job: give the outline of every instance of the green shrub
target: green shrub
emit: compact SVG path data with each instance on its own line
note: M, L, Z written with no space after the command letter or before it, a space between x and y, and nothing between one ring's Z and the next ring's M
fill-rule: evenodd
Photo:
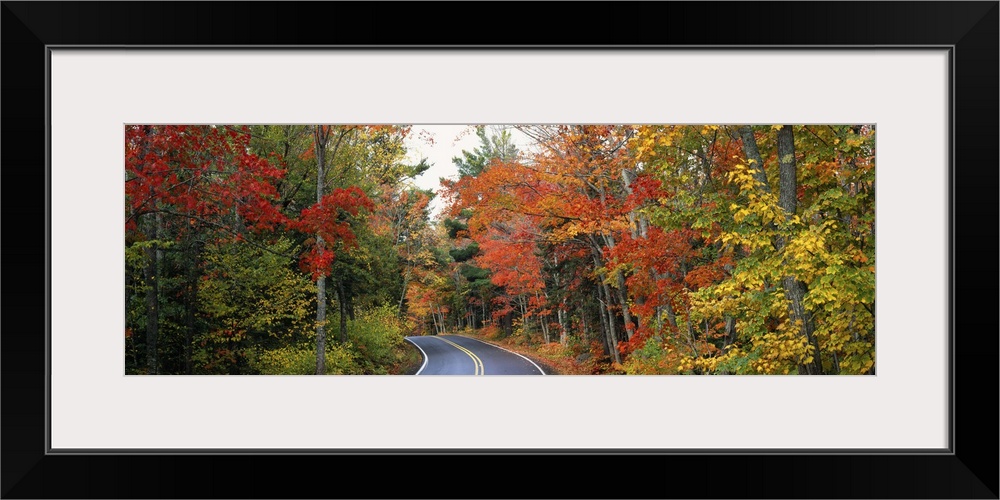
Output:
M671 371L667 361L667 352L661 341L655 337L651 337L645 341L641 347L632 352L624 363L623 369L627 374L636 375L676 374L676 370Z
M316 350L314 345L299 344L270 350L259 350L249 360L252 369L260 374L269 375L277 375L288 374L303 375L316 374ZM326 347L325 364L327 374L354 374L358 371L350 345L343 345L328 343Z
M355 319L347 322L348 342L342 344L336 340L339 335L339 318L336 314L328 318L326 352L326 374L386 374L393 365L399 361L400 352L399 347L404 341L405 325L393 306L382 306L361 311ZM301 343L269 350L257 350L249 359L250 369L259 374L314 374L316 363L315 345L311 343Z
M397 361L397 349L404 341L405 324L399 316L395 307L385 305L363 311L352 321L348 321L348 340L360 369L363 373L378 374L385 374L390 366Z

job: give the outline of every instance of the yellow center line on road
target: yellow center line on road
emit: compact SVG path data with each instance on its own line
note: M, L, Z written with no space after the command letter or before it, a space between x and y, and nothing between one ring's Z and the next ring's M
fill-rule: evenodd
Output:
M475 371L474 375L484 375L484 368L482 360L475 354L471 351L464 347L446 339L439 337L435 336L434 338L436 338L451 345L464 352L471 357L474 362L475 366Z

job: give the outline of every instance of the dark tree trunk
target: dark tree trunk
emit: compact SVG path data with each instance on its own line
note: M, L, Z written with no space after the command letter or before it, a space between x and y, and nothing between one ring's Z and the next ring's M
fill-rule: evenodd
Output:
M340 327L339 334L339 339L341 343L347 343L347 322L348 308L346 295L342 280L337 280L337 291L340 316L339 327Z
M615 325L616 318L612 311L612 296L608 285L602 282L601 287L604 293L604 297L606 301L603 308L607 316L608 326L608 342L612 357L616 363L621 363L620 354L618 350L618 342Z
M601 328L600 333L601 333L602 343L605 347L607 353L610 357L613 348L607 320L607 316L605 312L603 297L600 286L596 286L596 290L598 299L598 314Z
M666 314L668 324L672 329L676 329L677 325L676 316L674 311L669 296L664 302L663 308Z
M133 305L135 285L135 278L132 270L126 268L125 279L125 311L133 311ZM131 335L128 333L129 325L126 321L126 350L125 354L126 362L126 366L128 366L130 357L132 365L138 368L139 365L135 350L135 331Z
M184 358L184 369L186 374L192 374L193 369L192 362L192 348L195 326L195 318L197 307L197 296L199 277L199 271L198 267L199 257L199 250L198 245L195 241L191 246L190 266L186 278L186 304Z
M512 326L513 316L513 311L509 311L504 315L502 320L504 332L506 337L512 336L513 332Z
M191 344L194 340L194 322L195 308L197 307L198 287L198 277L197 273L198 265L197 254L195 253L192 257L190 265L188 269L185 303L184 327L184 373L191 375Z
M146 249L146 265L144 275L146 285L146 354L147 374L157 374L157 351L158 329L158 279L157 272L159 256L155 243L151 243ZM157 224L154 217L151 213L146 219L154 219L149 222L150 233L149 241L153 242L158 237Z
M778 132L777 145L779 165L779 206L785 210L787 220L795 214L797 207L797 176L794 143L794 138L791 126L785 124Z
M317 280L316 349L317 347L316 375L325 374L325 348L326 340L325 333L326 311L326 274L321 274ZM314 146L317 163L317 180L316 193L317 203L322 203L323 189L325 178L325 153L328 136L328 132L324 130L322 126L317 125L314 130ZM316 234L316 245L321 251L325 243L321 235Z
M406 291L408 284L408 280L409 282L408 276L404 276L402 290L398 304L398 313L401 318L405 317L404 308L404 304L406 295Z
M626 339L630 341L634 333L635 324L638 323L638 319L633 317L629 309L627 300L628 292L624 276L620 271L616 271L616 279L618 286L616 289L616 294L622 309L626 334Z
M691 318L691 309L689 308L687 312L685 323L686 328L688 336L689 345L695 357L699 357L699 354L696 343L698 337L696 329L695 331L693 320Z
M804 308L803 301L806 290L805 284L790 276L783 278L782 283L785 290L785 296L790 300L790 316L795 320L801 322L801 333L813 348L813 357L812 362L800 365L799 370L800 374L818 375L823 373L818 342L814 335L814 323L812 317Z
M193 303L189 300L188 304L185 325L186 326L184 352L184 366L185 374L189 375L193 373L192 356L192 350L194 323L194 317L195 315Z
M780 180L779 205L786 213L786 219L790 219L796 213L797 205L797 189L796 166L793 131L791 125L785 125L778 132L779 182ZM787 276L782 279L785 294L790 302L790 317L795 321L800 322L801 333L813 348L813 359L811 363L800 365L799 372L805 374L822 374L822 364L818 342L814 335L814 323L811 315L805 310L803 302L806 291L806 285L791 276ZM780 240L777 245L780 252L783 248L786 242Z
M355 321L355 310L353 298L353 295L347 294L346 293L347 297L345 301L348 317L351 321Z
M743 125L739 130L745 155L750 165L753 175L758 181L761 188L766 192L771 192L764 167L764 162L759 152L757 144L752 128L749 126Z
M316 374L319 375L325 374L325 350L326 338L325 334L326 312L326 277L321 275L317 281L317 313L316 318L317 324L316 335L317 357L317 363ZM322 238L318 236L318 240L321 244Z
M737 336L735 326L735 319L730 315L725 315L725 334L726 338L724 346L728 346L732 344L736 341Z

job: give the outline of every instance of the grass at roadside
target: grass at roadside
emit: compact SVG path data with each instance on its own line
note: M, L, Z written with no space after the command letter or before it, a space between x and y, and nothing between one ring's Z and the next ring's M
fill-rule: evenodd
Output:
M413 375L418 371L423 362L423 357L416 347L408 341L404 341L395 348L394 356L396 360L388 370L389 374L396 375Z
M501 338L497 329L484 328L479 330L464 329L453 333L492 343L530 358L543 368L547 374L578 375L586 375L602 373L608 368L600 355L594 356L594 346L567 345L563 346L557 342L541 343L525 335L513 335L505 338Z

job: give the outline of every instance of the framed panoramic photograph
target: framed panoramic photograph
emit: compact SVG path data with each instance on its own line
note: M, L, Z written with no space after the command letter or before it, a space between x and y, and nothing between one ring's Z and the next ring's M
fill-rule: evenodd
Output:
M126 125L124 133L125 374L207 375L615 375L778 375L876 375L875 125L429 125Z
M222 479L263 469L360 471L425 463L483 476L477 457L563 479L540 496L667 497L897 497L998 498L995 426L996 414L996 326L969 304L996 299L994 259L982 256L982 241L996 241L998 2L621 4L633 25L613 29L621 46L571 38L572 46L496 39L489 22L465 45L446 45L428 34L413 40L412 20L429 18L421 33L449 29L437 6L291 3L226 3L119 4L3 2L5 70L4 111L8 197L9 262L46 271L9 300L3 355L3 497L302 497L312 489L262 473L250 481ZM402 481L397 486L331 485L331 496L426 496ZM495 481L486 496L526 496L519 482ZM518 21L524 32L552 31L542 10ZM673 476L705 478L695 490L670 487ZM679 20L711 17L722 23L699 32ZM217 479L209 491L195 487L206 469ZM652 18L677 19L667 32ZM579 22L597 22L596 13L579 13Z

